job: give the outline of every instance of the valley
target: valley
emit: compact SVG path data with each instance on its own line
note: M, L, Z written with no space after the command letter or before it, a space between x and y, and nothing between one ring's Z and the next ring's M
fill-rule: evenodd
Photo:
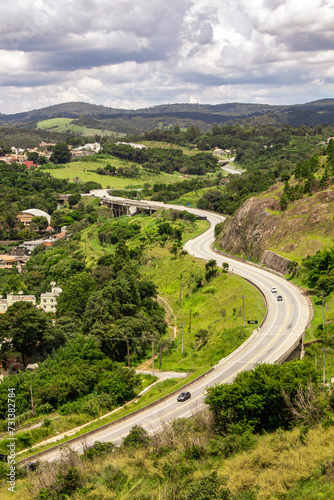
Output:
M64 164L49 163L28 173L22 166L1 166L6 185L2 205L2 240L37 237L39 228L16 228L15 219L18 210L31 205L46 209L55 228L67 227L68 239L54 244L54 248L36 248L21 275L15 269L0 271L1 293L25 291L40 296L52 279L63 286L48 338L38 351L28 351L31 361L39 361L36 373L23 372L14 377L18 397L18 419L27 429L18 434L18 450L27 450L20 456L29 462L33 452L46 449L40 445L46 439L94 420L78 434L74 447L84 452L83 459L89 468L88 448L98 441L95 463L102 463L110 438L118 449L111 461L125 460L126 433L133 442L130 455L138 457L146 445L160 450L152 467L160 471L160 481L172 496L171 476L191 494L190 477L198 489L210 480L225 498L241 500L245 487L249 498L266 498L259 471L253 487L237 480L229 467L247 454L255 457L261 446L268 446L263 433L268 431L278 454L280 431L291 449L309 445L308 436L316 436L319 426L332 421L331 375L334 367L331 349L333 336L332 263L332 148L330 127L280 128L239 125L214 126L204 134L194 128L161 129L130 138L147 146L143 153L101 138L102 153ZM297 482L307 475L315 488L325 488L315 471L315 463L331 459L331 447L324 446L324 454L306 466L306 472L281 482L276 478L276 494L296 495ZM308 391L307 377L313 377L313 393L309 396L318 409L316 415L286 419L299 394L297 385L286 386L286 377L304 384L301 390ZM122 486L116 482L108 494L117 499L133 491L149 498L150 473L146 471L142 480L119 463L114 466L130 479ZM254 373L272 387L273 405L285 410L265 418L267 399L252 405L252 398L261 398L255 389L250 394L247 379ZM159 382L138 398L139 393L155 381L153 375L140 376L125 367L147 366L153 373L152 346L155 353L154 370L187 372L188 379ZM217 147L230 149L240 175L227 174L218 166L212 153ZM250 426L237 411L238 403L225 415L219 401L230 397L227 391L246 391L244 407ZM261 261L265 250L287 259L286 280L274 269L267 271ZM97 434L96 428L103 423L113 430L112 421L140 407L141 420L127 416L117 435ZM163 452L157 444L180 424L186 448L171 442ZM128 198L142 211L129 217L117 205L119 197ZM27 393L32 383L38 419L45 419L35 430ZM279 364L296 349L299 356L300 338L305 340L305 360ZM180 407L175 400L185 382L193 396ZM186 468L185 481L163 463L180 463ZM196 426L206 446L188 440L192 425ZM326 386L322 386L322 348L326 345ZM270 377L278 377L292 405L284 398ZM0 320L4 333L12 320L3 315ZM159 413L143 416L146 403ZM57 207L57 197L68 195L63 207ZM169 322L165 321L164 300L169 304ZM273 285L283 297L281 304L271 290ZM97 485L95 478L89 485L92 499ZM206 232L207 222L195 218L204 215L213 226ZM71 455L64 454L62 462L67 469ZM88 430L93 433L85 444L83 433ZM79 472L82 489L89 486ZM70 370L65 366L71 358L76 360ZM7 243L2 250L9 253L13 245ZM194 416L204 405L210 410ZM155 209L145 211L145 201ZM230 383L214 387L217 381ZM22 495L27 483L22 479ZM108 206L109 197L116 203ZM166 400L155 403L162 395Z

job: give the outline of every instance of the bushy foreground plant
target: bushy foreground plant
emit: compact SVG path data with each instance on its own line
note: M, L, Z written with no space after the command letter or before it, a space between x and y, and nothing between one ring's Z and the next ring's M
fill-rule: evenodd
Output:
M205 400L213 414L217 428L224 432L233 432L237 429L250 429L257 433L283 428L288 429L291 425L291 411L287 403L286 395L291 399L295 398L300 388L304 388L311 382L316 383L319 377L316 370L312 364L303 361L295 361L280 365L263 364L259 365L252 370L239 373L232 384L223 384L208 388L208 394Z

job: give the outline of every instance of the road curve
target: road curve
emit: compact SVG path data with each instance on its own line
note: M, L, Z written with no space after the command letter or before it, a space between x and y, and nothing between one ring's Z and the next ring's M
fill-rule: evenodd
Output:
M111 424L106 428L98 429L86 439L88 446L96 441L120 443L124 437L135 424L143 426L149 433L155 433L163 427L164 422L168 422L178 418L187 418L197 411L205 407L203 402L207 387L220 383L231 382L240 371L252 369L257 363L275 363L282 362L294 349L300 341L311 316L310 305L307 298L297 287L280 277L263 269L250 264L217 254L211 247L214 240L214 225L224 220L224 216L193 208L148 201L148 205L158 208L172 208L178 210L186 210L197 215L205 216L211 225L207 231L194 239L187 242L184 247L191 255L206 260L215 259L220 266L225 261L234 273L250 281L261 290L266 300L267 306L267 314L264 322L245 343L227 357L223 359L209 372L205 376L187 386L192 395L191 399L181 403L177 402L174 394L161 401L124 420ZM59 458L59 448L44 453L38 459L52 461ZM93 190L92 195L103 198L117 199L108 195L107 190ZM71 443L71 447L81 453L83 445L81 438ZM277 288L279 293L283 298L283 302L278 302L276 298L277 294L271 293L272 286ZM135 206L137 201L131 200L125 200L128 205ZM142 199L141 204L146 203Z

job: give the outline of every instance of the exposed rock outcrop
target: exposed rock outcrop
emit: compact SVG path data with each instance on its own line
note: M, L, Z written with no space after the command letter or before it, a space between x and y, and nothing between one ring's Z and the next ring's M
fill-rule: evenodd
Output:
M245 202L232 219L227 222L220 239L220 243L225 250L232 253L259 259L267 246L267 241L276 229L277 222L270 212L279 210L278 200L269 197L264 199L251 198Z
M283 188L283 184L277 184L257 198L251 198L244 203L234 216L225 222L223 229L218 238L218 244L226 252L245 258L250 257L255 260L261 261L264 265L284 273L286 269L287 262L284 263L284 259L299 260L323 248L334 238L334 190L329 190L318 192L311 196L307 196L289 205L286 211L282 212L279 205L279 200ZM277 257L264 254L267 249L275 253Z
M290 260L279 255L269 250L265 250L261 259L261 264L280 273L285 274L288 272L288 265L291 261Z

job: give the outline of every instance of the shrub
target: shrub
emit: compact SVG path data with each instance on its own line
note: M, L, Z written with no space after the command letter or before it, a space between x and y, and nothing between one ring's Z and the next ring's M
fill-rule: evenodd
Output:
M93 445L86 449L84 453L84 458L90 459L91 460L95 458L96 457L110 454L114 451L114 447L113 443L109 442L104 443L97 441Z
M227 500L230 496L229 491L225 489L221 489L221 482L219 479L216 471L213 472L199 479L194 481L185 496L180 497L189 500L215 500L219 498Z
M102 473L103 480L109 489L118 489L121 487L123 487L126 481L127 477L125 473L119 468L117 468L110 464L108 464L104 469Z
M192 444L191 447L184 452L184 455L187 460L199 460L204 454L204 449L200 446Z
M35 408L37 414L40 415L45 415L53 412L54 410L53 406L49 403L45 403L40 405Z
M300 387L305 388L311 379L315 383L319 377L313 364L303 361L293 361L283 365L277 365L261 364L252 370L239 373L232 384L224 384L208 388L208 395L205 400L213 414L216 424L224 433L237 426L249 426L256 432L273 431L279 428L289 428L291 424L291 411L286 402L288 397L292 401L296 396Z
M44 427L50 427L52 422L51 419L47 418L45 418L42 425Z
M131 429L129 433L123 440L123 445L125 446L132 447L136 447L147 446L149 442L149 436L147 432L142 426L136 425L131 428Z

